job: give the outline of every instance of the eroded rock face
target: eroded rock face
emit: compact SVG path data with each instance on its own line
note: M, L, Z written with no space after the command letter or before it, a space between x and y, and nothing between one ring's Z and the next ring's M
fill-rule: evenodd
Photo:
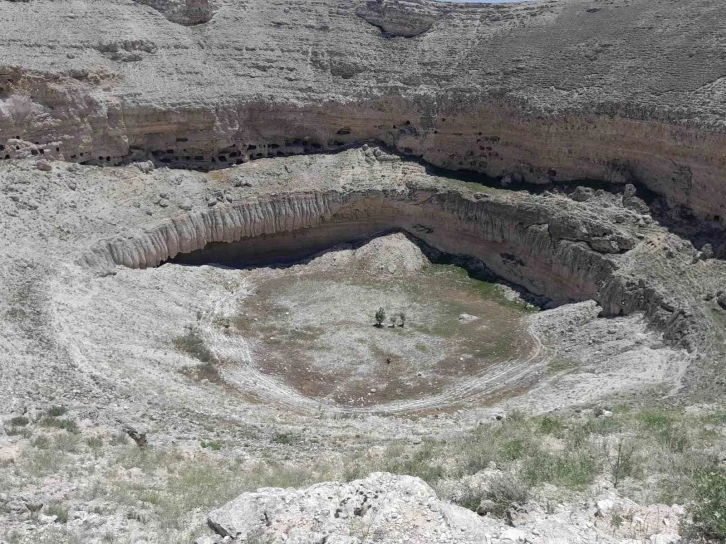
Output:
M159 11L168 19L173 22L188 26L206 23L212 19L214 12L212 0L134 0L140 3L148 5Z
M581 179L644 184L675 207L682 206L711 221L726 217L721 150L726 146L722 47L723 29L719 24L720 0L701 0L677 3L580 0L471 5L407 0L338 2L333 0L295 2L293 18L289 2L234 0L222 2L211 21L212 4L206 1L148 0L169 18L187 24L209 21L197 30L180 25L162 25L134 3L111 0L93 5L36 0L32 18L22 3L0 2L0 45L5 57L0 73L0 158L13 158L28 145L66 160L106 165L152 158L158 163L191 168L212 168L257 158L338 149L353 142L376 140L445 168L473 170L533 183ZM417 35L412 39L386 39L372 23L394 36Z
M425 0L369 0L356 13L366 21L381 28L384 33L392 37L413 37L428 31L433 25L440 11L432 3Z
M242 242L244 246L217 244L207 259L224 263L228 252L232 255L232 261L241 262L264 255L284 259L295 254L304 255L307 247L293 234L303 231L310 246L307 251L318 251L336 244L393 230L402 230L443 251L480 258L497 275L560 303L590 299L598 301L606 315L620 315L643 311L653 323L662 327L671 341L689 345L692 323L688 316L680 314L677 304L666 294L651 286L647 278L632 278L618 273L618 263L609 257L626 252L635 246L635 239L615 224L548 203L546 199L504 197L479 193L472 195L456 191L431 190L409 182L404 190L305 191L272 195L224 204L217 203L203 211L174 217L137 236L101 241L83 255L82 262L103 274L120 265L135 268L153 267L180 254L189 254L217 242Z
M536 293L552 292L558 301L594 299L607 315L647 313L647 321L636 315L627 323L656 324L671 344L690 345L708 361L695 369L719 369L720 351L707 360L713 336L720 330L720 309L714 297L704 306L704 295L723 291L724 265L719 259L695 260L693 246L621 203L621 195L595 191L587 202L575 202L564 193L531 194L485 187L432 175L421 165L375 149L356 148L340 153L257 161L208 174L142 166L96 168L48 160L51 171L39 170L35 159L0 163L0 208L6 230L5 265L0 271L3 279L3 316L11 316L26 299L14 294L33 290L32 309L45 316L27 341L51 346L97 332L97 341L84 347L83 365L114 383L125 372L154 367L157 346L180 334L188 322L196 322L197 310L216 304L215 299L197 301L197 293L210 278L226 286L226 277L239 279L241 274L218 267L165 266L145 271L118 266L152 266L177 251L204 247L228 258L239 249L242 263L258 250L287 252L310 240L322 242L323 248L352 234L371 235L379 231L402 230L443 251L478 257L497 274ZM259 386L245 372L245 359L239 358L240 373L224 375L241 390L260 392L288 406L288 391L279 395L277 385ZM676 352L667 348L651 355L645 347L640 355L624 352L617 363L626 375L629 363L646 369ZM133 366L118 368L113 363L127 336L135 337L140 327L145 333L141 360L128 353ZM614 253L595 250L596 240L637 239L634 248ZM168 298L193 305L168 321L159 318L158 308L166 307ZM459 389L445 399L425 397L424 408L454 405L463 398ZM598 342L609 326L604 322L577 337L576 343ZM578 393L567 392L573 403L602 393L601 388L591 384ZM317 402L298 394L293 403L317 411ZM243 281L235 295L220 287L231 303L248 291ZM178 352L169 351L169 368L178 369ZM616 353L621 345L617 340L601 353ZM400 413L414 409L406 403L390 408ZM106 342L106 330L116 330L117 340ZM165 321L166 330L153 333L156 322ZM671 366L664 379L680 379ZM4 387L8 392L21 385L16 379ZM475 391L492 391L487 382ZM46 365L40 364L33 375L38 377ZM583 355L590 361L617 364ZM205 264L218 260L207 253ZM188 286L186 277L200 280ZM16 326L6 320L11 335ZM107 302L120 301L121 309ZM83 298L82 310L74 302ZM173 286L183 289L172 296Z
M268 542L293 542L300 544L327 542L339 544L358 544L365 541L370 533L372 541L387 542L440 543L446 542L480 543L485 532L485 524L472 511L438 500L433 490L419 478L381 473L375 473L366 478L346 484L334 483L317 484L305 490L263 489L255 493L247 493L209 514L208 522L220 535L232 537L235 542L248 542L256 538Z

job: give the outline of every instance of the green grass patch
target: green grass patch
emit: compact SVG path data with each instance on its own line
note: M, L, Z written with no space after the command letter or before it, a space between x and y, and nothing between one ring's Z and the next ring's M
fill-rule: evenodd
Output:
M636 419L642 423L649 430L668 428L673 422L673 416L664 412L644 411L646 412L641 412L636 415Z
M559 454L541 452L537 455L525 458L522 474L524 481L532 485L538 485L544 483L549 483L561 487L577 490L583 490L592 483L599 470L599 465L595 456L591 451L584 451L566 452Z
M29 438L32 436L32 432L29 428L25 427L15 427L11 426L11 427L6 428L6 434L9 436L21 436L24 438Z
M65 419L54 417L49 416L42 419L41 418L40 425L44 427L62 429L67 431L71 433L78 433L79 431L77 424L74 420L69 419Z
M548 371L553 374L564 373L571 371L577 368L577 363L571 359L563 357L561 358L554 359L548 362Z
M715 542L726 542L726 470L715 470L700 474L697 480L695 505L690 509L694 522L694 526L699 534Z
M549 416L545 416L539 420L538 427L539 432L545 434L557 436L562 436L565 429L565 425L560 418Z
M201 447L205 449L209 449L215 451L219 451L223 448L223 444L221 442L217 441L203 441L200 443Z

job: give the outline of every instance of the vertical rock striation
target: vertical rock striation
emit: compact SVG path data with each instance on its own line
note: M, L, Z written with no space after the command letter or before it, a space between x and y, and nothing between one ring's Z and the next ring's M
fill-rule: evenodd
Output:
M348 239L391 230L402 230L447 253L477 257L501 277L560 303L594 299L601 305L605 315L622 315L644 311L650 320L665 330L670 340L690 347L693 330L687 314L643 278L631 278L619 273L616 256L633 248L635 242L629 234L605 220L596 221L586 216L573 216L542 201L502 198L480 193L471 197L457 191L433 191L410 186L407 190L309 191L257 197L170 219L136 236L102 241L85 253L81 263L98 271L107 271L118 265L134 268L154 267L178 255L198 251L213 243L232 243L269 235L290 235L289 245L279 245L280 257L297 242L293 237L296 233L315 231L318 243L332 245Z

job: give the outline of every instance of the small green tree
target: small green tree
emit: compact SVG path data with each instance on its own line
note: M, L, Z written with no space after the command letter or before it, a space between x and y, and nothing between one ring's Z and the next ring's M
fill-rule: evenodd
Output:
M380 328L385 320L386 316L386 313L384 308L382 307L381 306L375 314L375 316L376 326Z
M406 313L402 311L399 314L399 316L401 323L400 327L405 327L406 315Z
M394 314L389 317L389 319L392 328L395 328L398 320L398 316Z

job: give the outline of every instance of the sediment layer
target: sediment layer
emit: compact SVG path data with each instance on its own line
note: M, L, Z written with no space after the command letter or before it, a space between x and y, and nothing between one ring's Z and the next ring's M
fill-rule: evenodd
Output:
M170 20L139 4L114 0L87 9L78 3L35 0L32 18L23 3L0 2L0 42L5 62L0 68L0 159L44 155L71 161L108 165L149 158L171 166L208 169L265 157L335 150L356 142L377 141L450 170L470 170L530 183L584 179L641 183L661 195L672 208L686 207L704 220L722 223L726 201L721 186L726 170L722 150L726 145L722 44L726 38L719 17L722 6L719 0L696 0L688 3L665 0L637 1L555 0L521 4L465 5L416 0L298 2L291 18L289 2L278 0L229 0L222 2L144 0Z
M645 279L629 277L619 273L617 260L612 257L632 249L636 241L631 235L608 221L572 215L543 203L516 201L479 192L472 196L456 191L437 191L411 187L406 190L307 191L254 198L172 218L137 236L100 242L83 256L82 263L99 271L107 271L118 265L134 268L154 267L179 255L195 252L215 243L228 243L231 253L243 264L253 264L259 250L288 255L310 243L318 248L390 230L402 230L442 251L479 258L497 275L560 304L573 301L595 300L602 306L604 315L625 315L635 312L645 312L649 319L664 330L671 341L689 346L692 324L687 315ZM288 234L273 245L254 242L257 237ZM217 245L210 259L224 257L225 247ZM249 248L232 243L249 240Z

